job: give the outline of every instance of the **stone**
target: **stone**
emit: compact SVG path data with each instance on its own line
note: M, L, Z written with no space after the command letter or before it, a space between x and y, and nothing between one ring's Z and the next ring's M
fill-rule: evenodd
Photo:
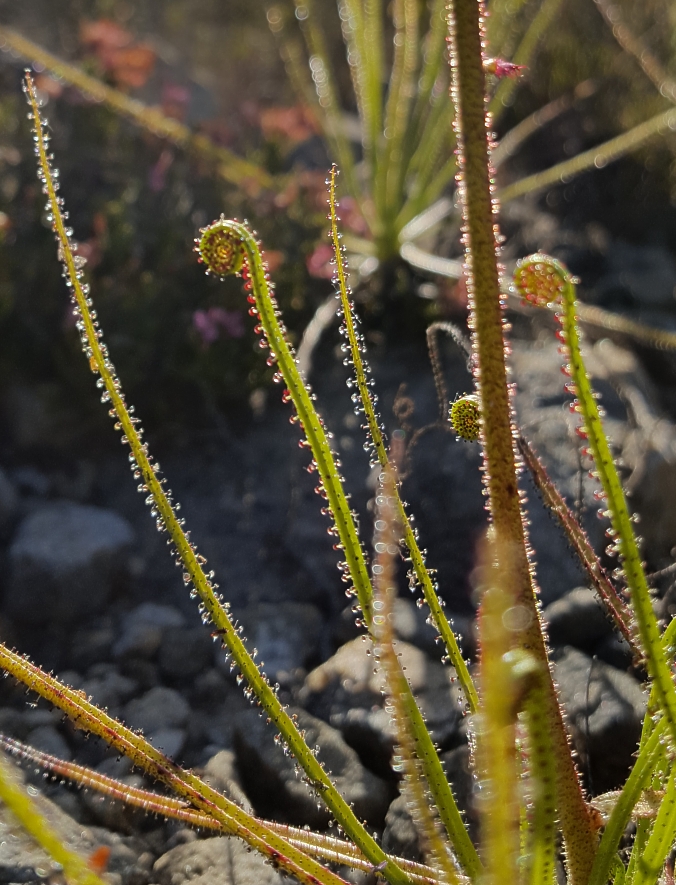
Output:
M159 650L164 632L169 628L180 627L184 626L185 620L181 612L172 606L155 603L143 603L123 617L121 627L121 634L113 646L113 653L117 658L130 657L152 658Z
M73 757L71 749L63 736L54 725L42 725L35 728L29 732L26 738L26 743L38 750L67 761L71 761Z
M155 863L153 869L153 881L160 885L229 885L282 885L284 878L267 863L261 855L248 849L244 842L234 837L215 837L179 845L161 856Z
M587 770L593 792L598 793L616 789L623 783L632 764L632 755L636 750L646 708L646 696L638 682L630 675L595 659L572 647L565 647L554 665L554 674L575 746L580 756L580 766L583 771Z
M281 745L274 740L275 732L254 709L242 711L236 719L234 743L238 768L245 791L259 814L301 825L307 824L313 827L325 827L331 817L324 804L303 780L297 776L294 760L284 753ZM338 731L322 721L301 710L296 710L299 727L305 731L305 739L310 747L319 746L319 759L343 796L352 805L357 816L375 826L381 825L392 796L391 787L362 766L355 751L347 745Z
M73 819L54 802L38 792L33 797L40 811L62 841L84 858L89 857L96 849L105 846L110 848L105 878L112 885L141 885L149 879L140 877L144 865L142 840L135 836L126 837L97 826L86 826ZM6 882L30 882L49 877L58 869L44 851L16 823L4 805L0 805L0 873ZM15 768L17 780L23 780L23 773Z
M245 809L251 811L251 806L242 788L236 766L236 757L234 752L230 750L220 750L211 757L204 768L202 779L212 787L222 793Z
M323 619L315 605L281 601L280 604L260 603L249 606L237 615L244 627L249 647L258 649L258 660L263 662L263 669L273 682L278 681L299 668L306 668L316 662L322 645Z
M180 728L187 723L190 712L190 707L181 694L173 689L161 686L157 686L151 689L139 698L131 700L124 709L124 722L132 728L142 729L147 735L151 735L163 729L172 728Z
M203 626L199 625L194 627L168 627L163 632L158 658L159 667L162 674L178 682L191 682L203 670L210 666L213 656L213 642L209 631Z
M89 671L85 680L78 687L86 693L96 705L105 709L113 716L117 716L121 706L131 699L138 690L138 683L134 680L120 674L114 665L103 663L92 666Z
M56 501L39 507L22 521L9 550L10 578L5 597L5 606L9 614L18 621L33 624L69 623L99 612L110 597L116 581L124 572L125 557L134 539L133 531L127 521L114 512L102 508L82 505L67 501Z
M15 487L5 472L0 468L0 537L6 538L12 526L15 517L17 513L18 503L18 496Z
M151 744L170 758L176 760L181 751L185 746L187 738L187 733L185 729L172 727L164 727L153 731L146 736Z
M299 694L299 701L307 710L340 730L348 744L357 751L364 764L383 777L391 777L390 762L395 736L390 717L384 709L384 682L380 673L375 672L371 641L362 636L342 646L331 658L309 673ZM443 749L449 749L457 743L462 718L459 691L453 682L453 670L429 658L419 649L405 642L397 641L396 648L410 684L436 743Z
M588 587L577 587L545 608L543 615L550 643L555 646L570 645L585 651L593 651L598 644L613 633L613 629L603 606L596 593Z
M423 862L423 852L420 837L412 818L408 810L405 796L400 794L391 804L387 812L382 839L382 849L389 854L419 862Z

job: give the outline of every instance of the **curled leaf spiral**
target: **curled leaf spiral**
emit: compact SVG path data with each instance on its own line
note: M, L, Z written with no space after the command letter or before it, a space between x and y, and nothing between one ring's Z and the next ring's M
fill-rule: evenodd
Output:
M557 303L562 300L566 285L570 282L574 282L566 268L554 258L541 253L536 253L517 262L514 274L514 285L519 295L525 300L537 306L545 307Z
M211 273L221 278L229 274L237 274L242 270L245 259L245 254L241 238L225 223L226 219L222 217L200 231L200 237L196 241L196 252L198 253L200 262L205 264L207 273Z
M449 416L451 424L458 436L465 440L474 442L479 439L481 415L479 396L469 394L458 398L452 403Z

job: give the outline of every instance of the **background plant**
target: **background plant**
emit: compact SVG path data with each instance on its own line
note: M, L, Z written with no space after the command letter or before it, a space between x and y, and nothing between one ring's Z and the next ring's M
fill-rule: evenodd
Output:
M418 542L405 536L394 476L371 402L359 340L354 331L344 276L338 273L346 325L348 358L354 365L375 451L383 471L377 501L379 518L373 588L328 435L308 389L298 372L255 236L244 225L223 218L203 231L199 246L202 259L215 275L242 272L264 342L305 433L339 542L365 625L372 630L386 675L407 789L411 791L433 869L423 873L433 880L503 881L506 868L512 880L552 881L556 816L563 830L570 882L606 881L609 875L640 882L656 881L673 840L673 777L660 741L673 731L673 681L666 663L672 640L670 633L660 640L645 586L629 573L637 570L633 532L609 466L600 425L577 348L574 299L566 301L566 335L585 432L595 438L596 469L607 479L610 516L621 528L620 546L648 666L656 681L650 705L657 721L647 719L636 768L616 802L600 850L596 845L597 818L583 799L548 668L518 487L515 436L506 377L504 333L484 109L485 79L478 6L473 0L458 0L454 7L455 89L468 271L481 440L492 523L482 562L484 569L481 620L482 649L478 715L474 720L481 790L482 856L478 856L468 837L398 660L387 625L393 587L392 561L402 533L410 553ZM205 618L212 621L248 688L280 731L320 797L325 800L360 853L359 861L397 883L421 871L383 853L338 795L239 636L216 586L172 506L172 500L144 443L133 409L127 407L95 314L88 282L63 217L35 92L28 81L48 217L56 232L88 364L131 450L131 466L161 531L167 532ZM0 651L3 666L82 725L104 737L229 833L237 834L303 882L337 882L336 875L316 865L310 854L334 851L343 859L355 859L355 848L279 830L237 808L74 692L4 647ZM664 784L664 797L653 817L641 821L626 873L616 854L619 838L649 780L657 789ZM137 800L180 816L187 808L144 795ZM530 790L522 795L517 785L527 770ZM76 768L67 769L74 779L96 778ZM335 203L332 199L333 236L337 246ZM110 791L120 788L98 779L99 788ZM522 292L532 295L532 287L522 282ZM336 261L340 269L343 255L336 247Z

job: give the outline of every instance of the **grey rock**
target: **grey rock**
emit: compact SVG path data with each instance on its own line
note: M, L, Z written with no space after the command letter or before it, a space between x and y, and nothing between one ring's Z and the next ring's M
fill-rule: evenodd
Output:
M167 727L156 729L147 735L149 742L159 750L172 759L176 759L186 743L187 737L186 729Z
M36 749L67 761L71 761L73 757L70 747L63 736L54 725L49 724L39 726L30 731L25 739L28 744Z
M85 670L92 665L110 660L112 648L115 637L115 633L111 624L105 623L98 626L84 628L75 632L72 637L68 654L69 664L79 670Z
M636 749L646 708L646 696L637 681L630 675L592 658L577 649L566 647L554 666L554 674L575 745L581 757L583 771L586 763L591 774L594 792L602 792L617 788L623 781L632 763L632 755Z
M148 858L143 859L144 846L140 839L133 837L127 838L99 827L83 825L64 812L57 804L39 793L33 797L38 808L61 839L73 850L85 858L98 848L107 845L111 850L107 867L106 880L121 885L141 885L149 879L140 877L144 867L149 868ZM16 823L4 806L0 804L0 868L9 882L32 881L53 875L55 868L50 858ZM17 768L16 775L20 781L23 775Z
M596 593L587 587L579 587L547 606L543 613L550 642L553 646L569 645L588 651L593 650L598 643L612 634L613 630L603 607Z
M247 849L246 845L239 839L226 837L218 837L189 842L178 846L161 856L154 865L153 870L154 881L159 885L183 885L188 882L192 885L282 885L283 879L260 855Z
M146 812L93 790L82 790L79 795L81 802L96 824L121 833L131 834L140 828L145 821ZM128 774L118 779L125 785L135 788L141 788L145 786L142 776L135 774Z
M260 603L249 606L241 612L240 620L244 627L249 646L258 650L258 659L264 662L264 670L273 681L283 678L283 674L287 674L299 668L305 668L316 660L322 644L323 620L317 608L310 604L282 602L278 604Z
M381 776L391 776L389 764L395 737L391 719L384 709L384 684L382 676L375 672L371 641L359 636L342 646L330 659L308 674L298 698L304 707L340 730L350 746L356 749L364 763ZM453 671L440 663L429 659L420 649L399 640L396 649L435 742L444 750L457 743L462 718L457 687L452 681Z
M91 668L80 687L92 700L95 704L108 710L111 715L117 715L121 706L132 698L138 689L138 683L134 680L124 676L118 672L114 665L106 664L98 664Z
M237 717L235 725L235 749L238 767L244 788L257 811L265 816L270 815L289 822L319 827L326 826L329 820L328 811L307 784L297 776L294 762L274 739L274 731L255 710L246 710ZM382 824L391 797L391 787L363 767L355 751L346 744L339 732L304 711L297 710L299 727L305 730L305 739L310 747L319 746L319 758L344 798L353 805L356 815L374 825Z
M17 513L18 501L18 496L14 486L8 477L4 470L0 469L0 535L5 536L9 530Z
M159 650L164 632L169 628L182 627L186 621L180 611L172 606L155 603L144 603L125 615L122 621L120 636L113 646L113 654L117 657L133 657L152 658Z
M394 625L397 636L402 640L422 650L433 659L441 659L443 653L441 645L436 642L437 630L428 623L429 611L427 605L417 605L409 598L399 597L395 600L394 609ZM466 615L456 613L448 615L464 655L468 657L472 656L475 644L474 640L473 619Z
M386 853L420 862L424 859L420 837L413 820L408 810L405 796L400 794L391 804L387 812L382 839L382 848Z
M180 728L186 724L190 713L190 707L183 697L176 691L166 687L158 686L151 689L141 697L131 700L126 706L124 712L124 720L129 726L141 729L148 734L152 734L166 728Z
M8 613L19 621L35 624L73 621L100 611L110 596L116 577L123 571L125 554L133 541L133 532L126 520L112 511L65 501L43 505L23 520L9 549L10 577L5 602Z
M213 657L213 643L209 631L203 626L192 627L170 627L164 630L159 652L158 661L162 673L172 679L180 681L192 681L194 677L209 666Z
M245 809L251 811L251 806L242 788L236 766L236 757L234 752L229 750L220 750L209 759L204 769L203 780L212 787L222 793Z

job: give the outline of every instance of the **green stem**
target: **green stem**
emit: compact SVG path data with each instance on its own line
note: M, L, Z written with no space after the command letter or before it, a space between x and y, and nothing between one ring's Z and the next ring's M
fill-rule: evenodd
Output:
M672 742L676 746L676 690L666 657L631 519L622 487L603 428L599 411L581 352L574 280L563 265L548 256L537 254L519 261L515 274L515 283L522 296L537 306L560 306L559 320L569 362L565 369L570 375L576 398L572 408L582 416L584 433L607 504L607 512L611 525L610 535L616 540L612 552L619 554L650 676L653 680L660 707L666 719Z
M331 172L329 198L332 237L336 262L337 285L340 297L345 329L347 334L360 402L365 414L370 441L377 461L384 470L390 469L390 463L368 378L361 352L363 347L356 326L348 290L342 246L339 237L335 190L337 170L334 165ZM444 643L449 660L454 668L471 712L475 711L478 705L478 697L467 667L450 624L442 607L398 490L395 485L397 519L404 535L404 542L408 550L415 576L422 589L434 623Z
M394 602L396 598L396 582L394 558L398 551L397 499L394 470L388 465L381 475L376 497L376 518L374 578L374 603L376 610L373 623L376 660L385 680L388 706L392 708L396 739L395 754L395 770L402 774L402 792L413 811L413 818L424 848L426 861L439 871L448 885L458 885L457 870L445 835L440 828L438 819L429 801L425 778L417 752L418 737L406 707L407 681L396 651L393 623Z
M100 737L111 746L128 757L132 763L172 789L181 797L222 823L229 833L238 837L306 885L346 885L342 879L296 849L236 804L189 772L182 769L143 738L89 702L77 691L66 686L5 646L0 644L0 666L69 717L77 727Z
M185 800L167 796L133 786L76 763L64 761L0 734L0 747L19 761L73 782L79 787L92 790L116 800L151 813L177 820L189 826L207 829L229 835L232 831L223 822L202 811L197 810ZM373 866L351 842L325 834L266 820L258 820L261 824L306 853L330 863L340 863L365 872L372 872ZM406 872L414 885L435 885L440 881L436 872L427 866L397 857L397 862Z
M10 811L25 830L47 853L53 860L61 866L66 880L73 885L105 885L81 857L66 847L63 841L38 809L33 801L17 783L17 776L5 759L0 757L0 800Z
M547 652L540 621L527 549L516 471L513 425L506 368L502 305L494 228L495 222L486 121L485 90L480 19L481 8L477 0L451 0L451 64L461 171L460 195L463 208L467 285L470 296L470 324L472 328L477 392L481 399L482 421L481 435L489 509L499 546L511 549L517 579L513 604L523 611L525 626L518 638L522 647L532 652L537 660L547 665ZM551 729L557 772L558 809L566 850L571 885L586 885L595 852L595 835L576 771L555 689L549 679L546 695L546 715Z
M260 319L260 329L278 365L287 389L283 397L293 402L320 478L320 489L326 497L350 575L361 607L364 625L371 631L373 620L373 592L363 552L323 424L313 404L313 398L299 372L283 327L256 239L246 227L238 222L221 219L203 231L199 247L201 258L212 272L220 275L241 270L245 278L253 311ZM460 861L468 872L479 867L478 858L466 831L431 737L407 682L405 702L418 737L418 751L429 786L444 824ZM347 825L339 820L346 832L371 860L376 845L366 842L353 814ZM332 803L335 799L328 786L321 794L338 819ZM391 882L398 873L389 873L390 861L383 872ZM380 851L382 857L373 864L378 865L386 859ZM298 760L305 769L304 760Z
M183 520L177 519L170 495L156 475L159 469L149 456L147 443L141 442L141 431L125 402L121 387L91 308L91 300L83 288L81 269L76 265L69 233L65 228L60 204L46 149L46 140L32 81L28 74L26 82L35 125L36 146L43 183L48 196L53 228L58 241L78 317L78 326L92 371L100 375L97 384L103 389L102 400L111 403L125 442L131 448L130 461L135 477L141 480L140 488L146 493L159 529L168 533L184 569L184 582L192 585L201 602L201 613L212 622L248 686L247 693L253 693L281 735L310 782L348 835L375 865L388 861L384 873L393 885L404 885L408 877L385 854L359 821L351 808L335 787L259 668L245 646L211 575L207 576L202 566L205 562L183 529ZM355 560L353 578L369 612L371 594L369 578L358 541L348 552L348 561ZM317 451L327 456L326 469L337 475L320 420L303 389L302 402L308 405L308 435L324 441ZM249 248L253 257L258 255L258 264L253 271L257 286L268 287L256 241L245 227L235 224L240 248ZM338 502L336 522L357 539L351 515L344 497ZM273 325L272 336L282 340L287 359L293 362L275 314L273 302L264 306L264 314ZM302 389L302 382L294 365L296 382Z
M523 195L536 193L553 185L566 184L579 174L594 168L600 169L615 161L657 135L664 134L676 128L676 109L670 108L625 132L568 160L563 161L547 169L519 180L499 190L500 202L504 204Z

